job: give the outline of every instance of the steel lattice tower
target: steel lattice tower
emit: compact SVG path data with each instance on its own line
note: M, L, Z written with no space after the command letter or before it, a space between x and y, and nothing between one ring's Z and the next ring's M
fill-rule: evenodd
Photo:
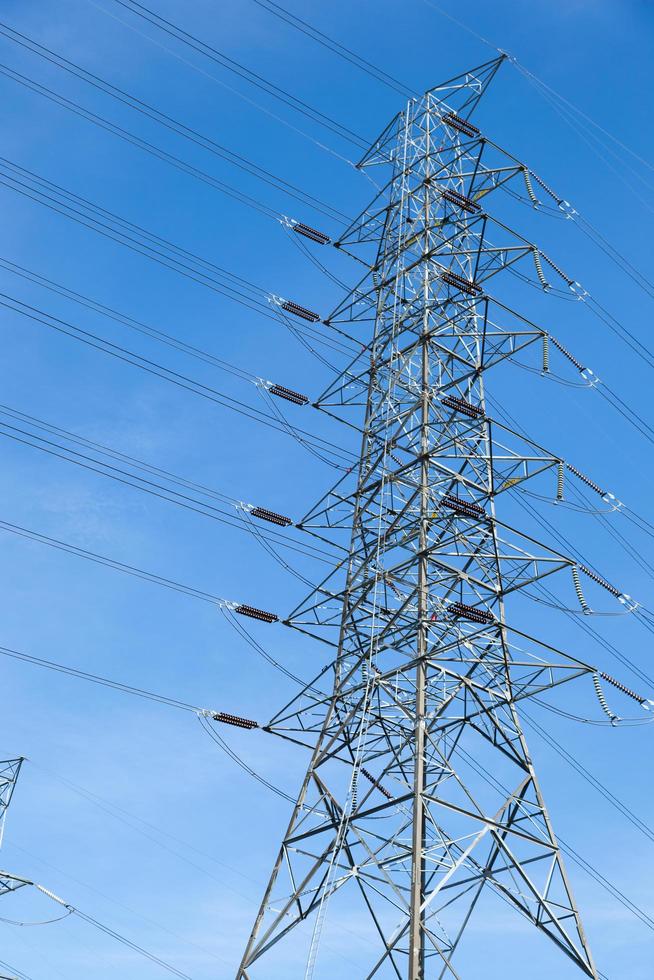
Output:
M460 976L452 962L484 889L489 889L546 934L585 976L598 978L519 721L518 702L586 671L586 667L521 632L519 653L505 613L505 597L572 562L499 521L494 499L512 485L560 465L560 461L515 436L509 449L502 429L485 414L484 375L494 365L542 337L543 331L491 298L487 281L522 259L540 262L534 246L484 212L481 199L507 181L524 176L524 167L482 136L469 117L501 62L501 57L410 101L380 136L360 164L391 174L377 198L343 235L337 245L357 257L374 248L366 276L326 322L367 346L317 404L362 430L361 461L302 521L304 529L343 549L338 567L289 618L289 624L334 646L334 662L272 720L270 728L311 749L311 760L237 977L268 980L273 947L307 919L312 929L305 976L312 977L327 904L347 894L372 919L379 946L361 976L422 980Z

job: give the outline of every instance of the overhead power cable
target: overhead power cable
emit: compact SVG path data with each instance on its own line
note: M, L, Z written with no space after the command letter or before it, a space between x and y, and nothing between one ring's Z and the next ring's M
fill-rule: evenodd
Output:
M530 715L522 707L520 712L521 716L556 753L562 759L587 782L612 806L649 840L654 843L654 829L637 815L634 811L609 789L580 762L576 756L572 754Z
M23 266L17 264L6 258L0 257L0 268L65 298L112 321L127 327L138 333L156 340L193 358L248 382L257 383L262 379L237 365L224 359L209 351L191 344L172 334L163 331L116 309L105 305L93 298L75 291L64 285Z
M219 882L222 888L231 891L248 904L258 904L251 894L247 894L225 880L224 871L227 870L249 884L258 887L260 883L235 866L230 864L193 844L146 820L106 797L101 796L84 786L31 760L29 764L40 773L56 781L80 798L96 807L102 812L138 833L154 844L164 849L200 872ZM354 932L345 925L337 925L338 929L356 937L358 941L374 946L374 942L364 935ZM181 850L171 845L179 845L203 859L203 863L190 860ZM220 877L209 870L206 865L207 860L224 869ZM20 974L20 980L32 980L26 975ZM0 966L6 965L0 961Z
M306 682L297 677L272 658L252 636L236 622L232 612L237 613L268 622L275 622L277 617L267 614L263 616L257 615L260 611L244 604L235 602L197 588L115 559L44 534L35 530L0 519L0 530L112 569L193 598L206 602L221 609L229 622L254 650L274 667L302 686L306 686ZM307 554L298 548L299 553ZM312 588L316 587L310 582Z
M241 869L229 864L208 851L201 849L197 844L181 838L160 826L147 820L119 804L72 780L68 777L52 770L30 759L28 764L39 774L47 776L66 788L81 799L91 804L110 817L128 827L154 844L160 847L203 874L247 900L247 897L225 881L224 869L244 880L256 885L258 883L247 876ZM220 877L209 870L206 865L207 860L224 870ZM193 861L180 849L183 848L194 853L204 861Z
M234 762L245 772L268 789L287 802L295 804L295 798L261 775L251 767L235 752L231 749L227 743L218 733L205 715L199 713L197 716L201 726L205 732L221 749Z
M558 842L562 851L591 877L627 910L651 930L654 931L654 920L645 910L630 899L611 881L607 878L575 849L558 835ZM492 775L490 771L459 745L454 751L464 759L490 785L503 795L503 799L508 797L511 791Z
M552 89L519 63L516 59L511 59L517 69L563 120L568 125L574 130L577 135L611 171L634 195L647 210L654 211L651 203L626 175L625 170L630 171L634 178L649 190L654 189L654 185L642 176L632 164L624 160L616 150L600 137L574 113L579 111L567 99L554 93ZM643 160L644 165L650 166ZM602 147L602 153L598 147Z
M654 170L654 165L617 137L524 66L515 56L504 51L484 36L431 0L422 0L430 7L497 53L502 54L560 116L581 137L612 171L635 195L648 210L653 210L652 206L624 175L623 171L598 151L595 143L601 141L595 133L599 133L647 169ZM654 284L641 272L581 214L572 206L557 197L537 176L539 182L557 202L557 206L564 216L572 219L579 229L619 266L625 274L650 295L654 297ZM580 117L587 124L585 135L581 130L579 122ZM607 145L606 150L617 160L616 154ZM639 180L643 180L634 168L629 167Z
M0 74L119 138L219 191L229 197L276 221L282 221L286 218L283 213L254 197L178 157L152 142L122 127L105 117L91 111L85 107L27 76L21 74L5 65L0 64ZM328 212L327 207L309 201L302 197L300 192L293 192L280 186L267 178L260 177L267 183L288 194L303 204L319 210L332 220L345 224L347 219ZM246 169L243 164L240 169ZM255 173L253 169L247 172Z
M23 33L17 31L0 21L0 33L12 41L116 100L197 145L201 146L214 155L291 197L341 223L349 223L351 218L326 202L223 145L212 138L176 119L154 106L122 89L105 79L75 63Z
M85 681L125 694L140 698L193 714L199 717L205 717L241 728L260 729L259 723L211 708L201 708L194 704L151 691L96 674L40 657L35 657L10 647L0 646L0 656L26 663Z
M28 528L0 520L0 530L22 537L84 559L144 580L163 587L209 603L215 605L223 601L221 597L134 566L116 560L111 558L58 539L50 537Z
M24 168L0 156L0 184L53 210L155 261L224 295L261 314L274 318L275 314L265 302L266 291L221 267L163 239Z
M5 66L0 63L0 74L16 82L31 91L43 97L117 137L210 186L231 198L257 211L265 216L277 221L283 218L282 213L257 200L234 187L205 172L147 140L127 130L43 85Z
M21 526L0 520L0 530L78 557L166 588L219 607L230 625L260 657L285 676L302 687L306 688L306 681L299 677L270 655L262 645L239 621L235 613L237 604L225 600L220 597L196 588L128 564L113 559Z
M349 351L343 342L331 335L327 336L317 329L313 322L303 322L301 327L291 323L278 300L264 289L200 256L170 242L6 159L0 157L0 185L52 210L113 241L261 315L281 323L315 355L312 345L317 343L338 351Z
M0 968L10 972L7 974L0 975L0 980L34 980L31 976L24 972L12 966L4 960L0 959Z
M293 95L219 50L181 27L134 0L113 0L116 4L153 26L168 36L176 40L270 96L347 141L363 149L367 149L369 141L300 98Z
M0 257L0 268L74 302L82 307L90 310L148 337L241 379L259 385L263 379L239 366L189 342L106 305L93 298L78 292L64 285L5 258ZM311 334L314 343L323 343L339 353L349 353L349 349L340 341ZM291 334L296 331L290 326L290 320L282 313L279 319L289 327ZM304 340L300 332L297 339Z
M0 874L23 885L33 887L51 900L65 909L69 914L73 914L113 939L157 965L167 972L185 980L193 980L188 974L182 972L160 957L111 928L89 914L66 902L47 888L31 880L8 874L3 870Z
M547 91L551 97L555 98L584 119L587 124L593 127L605 137L649 170L654 170L654 165L593 119L584 111L539 78L522 64L513 54L508 53L477 31L431 0L422 0L430 7L487 46L497 53L505 55L508 61L520 71L531 77L542 89Z
M186 702L114 680L63 664L30 655L4 646L0 646L0 655L52 671L61 673L124 693L155 702L195 714L202 713L205 709Z
M247 721L224 713L200 707L172 698L119 682L72 667L29 655L0 645L0 656L4 656L103 686L127 694L132 695L195 714L204 730L239 767L273 792L290 802L294 802L294 798L270 782L245 763L239 755L232 750L211 724L211 720L218 721L224 720L242 727L238 722ZM66 904L65 906L95 924L95 921ZM153 957L146 953L139 947L134 947L152 959ZM260 727L255 723L248 723L247 727ZM57 898L46 892L50 897Z
M644 671L632 660L606 639L591 626L583 616L577 616L570 612L563 610L564 614L579 628L588 634L594 642L601 646L642 681L654 688L654 677L650 676ZM519 505L530 514L543 529L557 538L560 544L572 553L579 550L573 548L568 539L549 523L545 521L534 507L524 497L522 493L518 492L516 499ZM524 428L506 411L494 402L495 411L518 432L526 436ZM542 583L534 583L535 588L552 602L557 603L556 596ZM593 564L579 555L589 567L593 568Z
M634 547L622 533L614 527L608 520L605 513L592 510L592 514L610 535L619 543L621 548L645 570L650 574L654 574L654 568ZM634 511L632 511L621 502L617 509L641 530L647 531L648 522ZM488 399L494 403L496 413L514 427L517 432L528 438L527 434L517 420L492 399ZM570 492L584 505L584 509L588 512L587 499L579 490L575 484L570 484ZM574 550L570 541L560 538L567 548ZM524 488L519 488L522 495L539 496L530 493ZM555 502L558 507L563 501L557 499ZM575 468L567 464L568 468L575 472ZM601 490L590 482L597 492ZM615 500L611 493L607 498ZM542 527L546 526L539 517ZM648 425L643 419L643 426ZM654 524L650 529L654 532ZM587 480L582 473L582 479ZM647 439L647 433L643 432ZM591 564L587 560L585 564Z
M111 239L217 291L271 318L276 317L267 300L269 294L264 288L123 218L7 159L0 157L0 183L63 214Z
M645 292L650 298L654 298L654 282L646 276L589 221L574 208L569 216L582 233L598 247L622 272Z
M266 509L247 504L118 451L86 439L4 406L0 405L0 436L76 465L231 527L251 533L278 560L276 549L281 547L301 555L332 565L334 556L308 542L293 540L273 528L255 526L252 517L277 523L280 516ZM48 433L94 452L94 456L73 449L63 441L57 442L39 435L39 431ZM37 432L8 423L1 417L32 426ZM228 511L211 503L212 499L233 509ZM196 496L181 492L177 487L192 491ZM144 472L154 479L144 477L139 474ZM118 467L108 460L122 463Z
M371 77L407 98L412 98L416 91L334 39L272 0L252 0L258 5L292 27L334 53L367 74Z
M356 163L305 129L274 111L263 103L253 98L183 55L179 51L165 43L160 39L109 9L96 0L86 0L89 4L105 15L160 49L195 72L211 81L241 100L255 108L289 130L298 134L319 148L348 166L356 169Z
M146 257L266 317L288 324L281 305L273 301L273 295L262 287L200 256L157 235L5 158L0 157L0 184ZM336 349L346 349L339 340L321 334L314 325L320 318L305 323L292 329L305 333L315 342L326 344Z
M191 393L236 412L253 421L259 422L274 430L288 434L292 430L297 436L299 441L314 450L322 460L331 465L351 465L353 454L322 437L308 432L287 422L283 423L261 411L212 387L196 381L175 371L70 323L22 302L15 298L0 292L0 306L86 345Z

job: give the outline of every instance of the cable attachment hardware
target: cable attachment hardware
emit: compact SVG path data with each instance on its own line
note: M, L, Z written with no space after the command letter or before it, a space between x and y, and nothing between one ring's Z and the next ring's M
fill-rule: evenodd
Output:
M393 799L392 794L381 784L378 781L365 767L361 767L360 771L369 782L384 796L388 799Z
M622 501L615 497L615 495L609 492L604 494L602 499L611 507L612 511L619 511L624 506Z
M232 600L222 599L217 601L218 608L226 609L231 612L250 617L268 623L278 622L279 618L276 614L259 609L246 604L237 602Z
M529 170L525 165L522 169L525 185L527 193L533 204L537 207L541 206L541 202L535 194L531 180L531 175Z
M646 710L651 710L650 706L654 703L650 700L639 695L605 672L599 672L599 676L604 680L612 685L622 693L636 701Z
M442 116L442 121L452 128L471 138L480 135L480 129L467 120L462 118L454 113L450 112Z
M610 720L613 725L620 721L620 718L612 712L607 703L602 690L598 672L594 670L593 675L593 682L598 700L601 707L604 712Z
M329 236L310 226L291 218L284 216L281 220L282 224L289 228L294 232L303 236L315 243L321 245L329 244L331 240Z
M495 622L495 616L488 610L480 609L462 602L455 602L449 605L448 610L451 614L459 618L464 618L477 623L486 624Z
M564 498L564 489L565 467L563 461L559 460L557 463L557 487L556 500L561 502Z
M447 270L441 273L441 279L447 284L469 295L477 296L483 292L482 288L476 281L469 280L450 270Z
M245 506L251 515L261 520L265 520L278 526L285 527L292 525L293 521L289 517L277 513L266 508L250 505Z
M532 249L532 253L537 276L544 290L548 291L551 287L544 274L539 251L535 246Z
M542 369L543 373L549 373L549 335L546 333L542 333Z
M572 575L575 591L581 607L584 614L592 614L592 611L585 599L582 588L578 569L577 565L572 565L571 568Z
M270 394L288 401L299 406L304 406L308 404L310 400L308 396L286 387L260 378L260 383Z
M267 298L286 312L290 313L299 318L312 323L320 322L321 318L319 314L292 301L276 295L272 294Z
M574 281L570 286L572 292L576 295L578 300L583 301L590 297L589 291L584 288L578 281Z
M605 498L610 495L605 491L600 488L597 484L571 464L566 462L566 468L591 489L597 493L600 497Z
M475 213L481 210L481 206L479 204L455 190L451 188L446 188L442 193L442 198L446 200L450 203L469 213Z
M224 712L217 712L210 709L204 709L197 713L202 716L218 722L249 730L261 727L258 722Z
M485 417L484 409L479 406L473 404L460 397L452 396L447 396L440 400L442 404L472 418L481 418Z
M594 374L592 370L588 368L584 368L580 373L582 378L587 382L589 387L593 387L599 385L601 381L598 376Z
M550 334L550 338L553 344L563 356L567 358L577 369L582 374L588 370L565 348L565 347L557 338ZM592 374L592 371L587 372Z

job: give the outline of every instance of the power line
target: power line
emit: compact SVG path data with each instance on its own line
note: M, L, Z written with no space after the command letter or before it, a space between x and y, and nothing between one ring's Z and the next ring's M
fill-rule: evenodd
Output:
M259 201L166 151L150 141L144 139L80 105L45 86L0 64L0 74L67 110L181 171L188 174L228 196L270 218L277 221L281 220L283 216L280 212Z
M123 104L185 138L238 168L303 203L342 223L350 222L351 218L331 205L235 151L219 143L212 138L177 119L68 59L25 34L21 33L0 21L0 33L10 40Z
M414 90L353 51L327 35L305 20L300 18L272 0L252 0L258 5L306 36L312 39L378 81L409 99L415 94Z
M367 150L368 143L366 139L298 97L293 95L220 51L216 48L134 0L114 0L118 5L149 23L154 27L246 81L262 91L349 142Z
M215 605L222 601L220 597L196 588L125 563L46 535L36 531L8 522L0 520L0 530L13 534L113 569L133 576L163 587Z
M151 822L108 799L58 773L30 759L30 766L66 787L82 799L90 803L109 816L127 826L153 843L174 855L198 871L218 881L221 885L235 891L242 899L248 897L226 884L223 877L219 878L207 869L206 864L192 861L180 851L158 839L155 834L183 847L203 858L251 883L259 884L246 875L238 868L227 863L209 852L198 847L196 843L192 843L173 834L168 830Z
M6 159L0 158L0 184L17 193L60 214L93 231L225 297L258 314L282 323L315 355L315 350L302 335L317 343L338 351L345 351L350 349L334 336L327 337L311 324L305 323L300 327L294 325L266 290L233 273L94 204ZM11 170L2 175L2 166ZM12 170L17 172L23 179L16 177Z
M132 472L48 439L0 420L0 436L111 479L231 527L251 533L279 561L275 547L282 547L305 557L331 564L333 556L328 552L304 541L296 541L273 529L258 528L249 518L253 507L205 487L115 450L97 444L0 405L0 414L53 434L61 433L75 445L88 446L103 456L126 463L135 469L170 481L174 486L142 477ZM232 513L196 497L192 497L175 489L175 485L195 491L199 497L204 496L230 505L233 509Z
M0 980L32 980L32 978L26 973L13 967L4 960L0 960L0 967L11 972L11 976L4 977L0 977Z
M177 157L153 143L59 93L34 79L18 72L6 65L0 65L0 74L132 145L207 184L243 204L277 221L283 220L284 215L264 202L225 182ZM349 220L347 216L296 187L242 158L232 160L228 151L199 134L193 135L194 131L185 132L185 126L150 107L141 108L130 95L123 98L113 93L108 83L98 79L102 84L107 86L107 94L150 117L173 131L210 151L305 205L309 206L341 224L346 224ZM83 70L73 66L77 71L70 72L85 81ZM64 70L70 70L64 65L59 65L55 59L42 56ZM6 34L0 23L0 34ZM96 88L104 89L97 83Z
M604 127L595 121L586 113L568 99L562 95L524 66L516 58L511 58L511 60L522 74L530 81L542 90L546 97L549 96L551 100L555 100L564 105L569 112L575 113L596 130L626 153L630 155L642 165L650 170L654 170L654 166ZM593 138L599 141L598 136ZM609 150L614 156L614 151ZM578 129L578 124L574 127ZM643 180L640 176L638 179Z
M234 762L245 772L276 795L288 802L294 803L294 798L261 775L249 766L237 753L232 750L226 742L219 734L204 715L198 714L198 721L205 732L221 749Z
M154 835L158 835L193 852L206 861L210 861L236 875L245 881L258 887L260 883L235 866L228 864L214 855L179 837L108 799L58 773L30 759L30 765L37 770L60 783L82 799L92 804L104 813L140 834L153 843L174 855L195 869L219 882L222 888L232 891L249 904L252 902L252 896L241 891L225 881L224 876L219 878L207 869L206 864L192 861L179 850L172 847ZM346 925L338 924L339 929L356 937L360 941L372 943L368 937L349 929Z
M286 422L282 424L259 410L212 387L196 381L184 375L70 323L38 309L4 293L0 293L0 305L48 328L130 365L223 407L228 408L251 420L259 422L274 430L288 434L290 430L297 434L298 441L307 443L326 462L334 466L353 460L353 454L322 437Z
M67 910L68 914L73 914L111 938L159 966L166 971L184 980L193 980L190 976L182 972L171 964L142 946L136 943L89 914L66 902L47 888L31 880L10 874L4 871L0 873L4 877L24 885L33 887L55 903Z
M65 298L108 319L120 324L200 361L248 382L255 384L261 381L257 376L235 364L227 361L208 351L170 334L105 305L86 295L77 292L61 284L0 256L0 268Z
M171 334L106 305L93 298L78 292L60 283L0 256L0 267L16 276L38 285L104 317L136 331L187 355L249 382L259 384L262 379L251 372L208 351ZM324 343L340 353L350 351L343 342L322 337L314 332L309 334L315 342ZM277 318L294 332L284 316ZM298 332L298 339L302 338Z
M584 619L573 614L566 610L562 610L564 615L590 636L594 642L601 646L648 686L654 687L654 678L645 673L639 666L600 634ZM556 538L566 548L577 554L591 569L594 565L589 561L574 548L566 537L549 523L545 521L534 507L525 499L523 494L518 491L516 498L517 503L531 515L541 527ZM513 425L516 430L525 434L521 425L507 412L495 403L495 410ZM556 603L556 596L541 582L537 582L534 587L552 601Z
M166 239L161 237L19 165L6 158L0 157L0 166L5 169L4 179L15 183L16 189L41 195L57 209L64 208L80 223L93 222L93 229L117 240L116 236L121 236L121 243L139 250L147 250L148 256L158 261L166 259L220 287L217 291L228 290L235 294L234 298L248 304L256 304L270 316L274 316L267 302L268 292L262 287Z
M225 600L221 597L197 588L123 562L114 559L59 539L53 538L34 530L2 520L0 520L0 530L13 534L113 569L163 587L215 605L222 604ZM299 553L313 557L310 553L301 551L298 547ZM247 529L247 525L240 528Z
M630 155L648 169L654 170L654 165L628 146L568 99L555 90L523 65L515 56L504 51L487 38L431 0L422 0L430 7L487 46L497 53L505 55L508 61L545 91L582 117L592 126Z
M654 931L654 920L645 910L630 899L611 881L603 875L573 847L562 839L559 834L558 843L562 851L569 857L625 908L651 930ZM454 751L465 759L470 767L475 768L486 781L498 791L505 794L509 794L510 790L498 780L476 759L459 745Z
M0 655L5 657L77 678L127 694L195 714L201 713L204 709L178 699L151 692L141 688L129 685L66 665L27 654L4 646L0 646Z
M654 829L644 821L628 806L585 767L581 763L577 757L572 754L530 715L521 707L521 715L546 743L572 768L587 782L595 788L605 800L619 812L638 830L650 841L654 843Z

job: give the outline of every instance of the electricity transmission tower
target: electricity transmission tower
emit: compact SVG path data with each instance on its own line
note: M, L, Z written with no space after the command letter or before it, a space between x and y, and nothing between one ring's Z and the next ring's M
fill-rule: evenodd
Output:
M23 758L13 759L0 761L0 846L2 841L5 816L13 794L23 761Z
M4 825L7 811L11 801L23 762L23 758L0 761L0 847L2 843L4 834ZM18 886L12 877L0 871L0 896L15 890Z
M343 562L289 618L290 624L333 645L334 663L273 719L270 727L312 750L311 760L237 976L240 980L269 977L278 945L308 921L307 979L313 975L327 904L349 894L347 908L371 917L378 946L361 976L422 980L460 976L453 962L484 890L491 891L555 943L584 976L598 978L520 724L517 703L584 672L588 668L510 627L505 617L505 597L557 570L570 567L570 560L520 534L497 518L494 499L504 490L561 462L524 442L520 450L505 448L485 410L484 377L489 368L542 337L544 332L490 297L489 279L526 258L534 262L542 282L542 263L533 245L484 213L482 199L498 187L525 174L524 167L482 135L469 118L500 63L500 57L410 101L370 148L360 165L389 176L378 196L336 244L364 261L371 270L326 322L357 337L366 347L317 404L363 430L359 470L341 481L300 524L307 530L342 547Z

